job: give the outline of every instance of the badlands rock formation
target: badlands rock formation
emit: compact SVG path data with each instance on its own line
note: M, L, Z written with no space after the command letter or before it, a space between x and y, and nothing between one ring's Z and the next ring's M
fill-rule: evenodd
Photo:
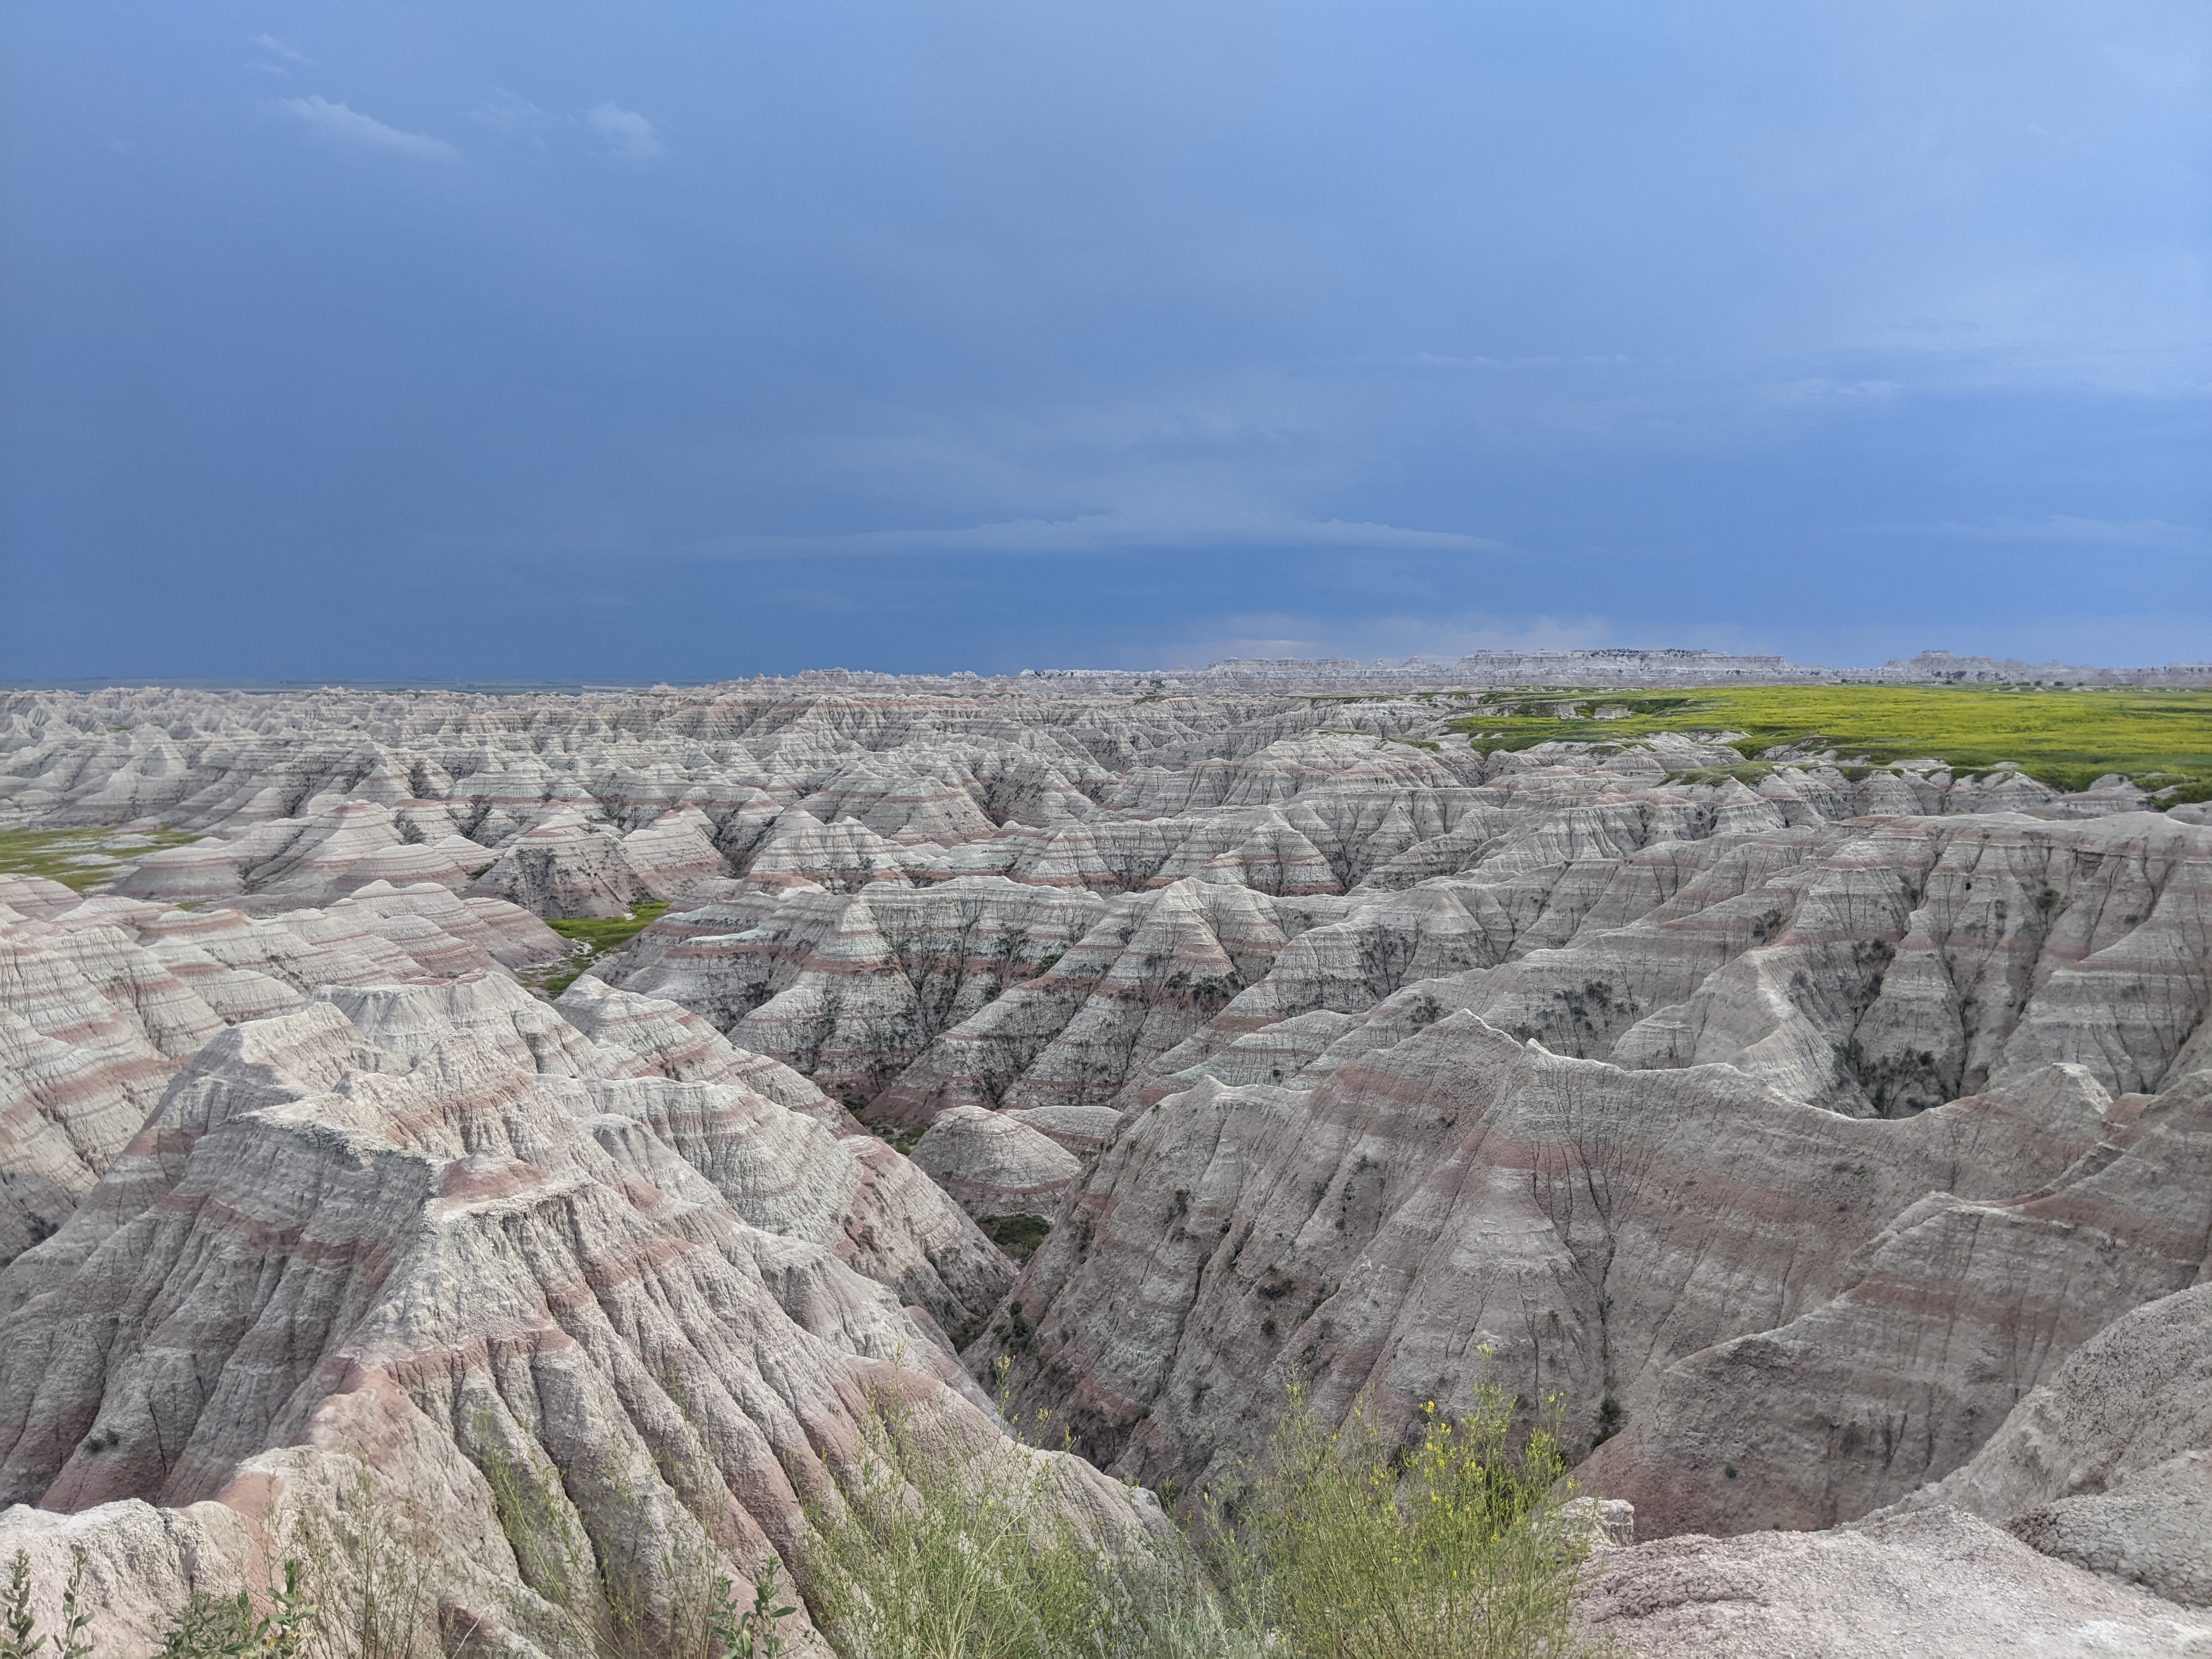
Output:
M502 977L325 989L297 1012L245 1023L204 1044L68 1224L0 1274L0 1500L137 1523L132 1501L191 1513L214 1504L259 1515L357 1467L396 1492L435 1490L440 1536L467 1545L468 1578L445 1592L447 1625L508 1630L549 1653L574 1650L574 1626L605 1621L603 1582L624 1585L655 1610L681 1594L675 1563L755 1575L769 1552L796 1554L802 1500L825 1489L825 1462L851 1450L864 1390L890 1377L978 1442L995 1432L921 1308L902 1310L899 1292L920 1280L949 1315L1005 1283L994 1251L923 1181L884 1183L849 1142L735 1082L691 1084L631 1069ZM538 1533L509 1537L498 1509L519 1478L541 1496ZM1089 1476L1100 1506L1127 1504Z
M1872 1651L1929 1604L2036 1641L2071 1619L2131 1630L2212 1601L2212 1426L2203 1364L2212 1243L2212 826L2116 784L2066 797L2023 775L1784 754L1752 786L1711 733L1483 753L1449 727L1455 703L1401 690L1319 700L1239 672L1199 695L1058 679L908 683L855 676L650 695L16 693L0 700L0 809L9 825L189 833L189 845L131 853L93 893L0 877L0 1545L97 1536L106 1559L170 1563L112 1604L130 1632L249 1559L270 1520L346 1502L352 1476L439 1493L435 1534L466 1559L441 1616L560 1652L606 1570L666 1601L648 1534L745 1574L796 1541L798 1501L848 1449L864 1390L890 1377L979 1445L996 1430L950 1347L1075 1435L1066 1489L1105 1525L1139 1519L1107 1474L1190 1492L1261 1448L1294 1382L1328 1414L1463 1404L1486 1378L1559 1415L1591 1482L1635 1504L1639 1546L1609 1557L1589 1613L1638 1650ZM541 919L615 918L648 901L666 914L551 1002L530 989L569 948ZM560 1498L545 1551L511 1537L516 1471ZM1027 1212L1054 1229L1020 1270L975 1224ZM1820 1587L1856 1577L1872 1588L1851 1613Z

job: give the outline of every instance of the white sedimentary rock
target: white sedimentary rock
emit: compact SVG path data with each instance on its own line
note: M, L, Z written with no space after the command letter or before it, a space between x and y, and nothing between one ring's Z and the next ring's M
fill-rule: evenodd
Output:
M1078 1158L1045 1134L1015 1115L961 1105L940 1112L913 1151L914 1162L977 1218L993 1218L1021 1213L1051 1214L1063 1189L1074 1179L1081 1166Z
M883 1187L848 1141L739 1086L592 1079L588 1058L535 1024L496 978L336 994L299 1012L239 1026L209 1044L170 1085L161 1108L64 1230L0 1275L0 1503L116 1516L121 1531L77 1530L112 1575L123 1554L198 1524L225 1551L223 1510L267 1504L265 1455L363 1459L395 1486L453 1492L459 1506L442 1546L469 1564L451 1595L549 1653L565 1652L574 1613L614 1582L665 1606L684 1567L754 1574L770 1550L797 1555L802 1489L854 1442L854 1413L869 1386L898 1387L979 1448L997 1435L949 1358L891 1291L848 1267L823 1241L853 1225L907 1228L950 1216L983 1257L996 1255L926 1182L903 1190L942 1207L918 1213ZM559 1513L589 1552L582 1565L501 1549L495 1492L516 1466L556 1474ZM160 1598L217 1574L204 1560L154 1582ZM0 1546L58 1523L18 1510L0 1528ZM1138 1512L1094 1479L1093 1505L1138 1526ZM127 1626L141 1613L120 1597L110 1618ZM313 1468L277 1475L296 1488Z
M2148 1659L2191 1659L2212 1641L2212 1620L2033 1551L2004 1532L1955 1510L1939 1509L1863 1528L1813 1534L1764 1532L1727 1540L1693 1534L1605 1555L1583 1611L1589 1632L1623 1642L1641 1659L1998 1659L2024 1652L2068 1659L2103 1659L2120 1653Z
M1407 672L1229 665L1188 680L902 681L849 674L650 695L15 693L0 696L0 807L15 824L106 826L101 893L0 877L0 1259L29 1360L0 1359L8 1491L85 1509L171 1602L231 1523L187 1497L296 1490L342 1506L349 1434L400 1446L475 1573L456 1601L522 1641L560 1645L554 1607L496 1543L486 1448L570 1480L579 1537L636 1556L584 1446L604 1445L650 1502L730 1516L738 1574L789 1522L781 1462L848 1433L854 1388L900 1344L949 1377L937 1335L1018 1297L1028 1333L1010 1381L1115 1474L1191 1486L1261 1448L1294 1381L1323 1415L1464 1401L1484 1378L1560 1405L1570 1447L1644 1534L1826 1531L1616 1549L1594 1608L1643 1651L1908 1651L1912 1606L2054 1651L2092 1625L2134 1642L2145 1595L2202 1603L2209 1532L2198 1354L2212 1172L2212 819L2111 779L2065 795L2020 773L1792 750L1756 777L1711 732L1482 753ZM525 987L568 950L538 917L617 917L648 901L668 911L549 1006ZM1019 1281L952 1198L980 1214L1047 1213L1054 1228ZM672 1449L697 1370L719 1376L713 1479ZM73 1449L100 1424L125 1435L114 1462ZM862 1126L924 1134L905 1159ZM56 1521L7 1522L49 1552ZM1000 1319L966 1357L988 1376Z

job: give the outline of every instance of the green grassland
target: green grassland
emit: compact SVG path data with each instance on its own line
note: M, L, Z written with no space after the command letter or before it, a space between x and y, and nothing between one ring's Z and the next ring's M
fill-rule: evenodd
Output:
M1490 693L1480 708L1450 723L1483 751L1526 749L1550 740L1617 742L1663 732L1722 736L1752 764L1769 748L1785 747L1809 754L1833 749L1841 760L1877 766L1924 757L1937 757L1964 771L1982 771L2008 762L2056 788L2077 791L2108 772L2125 775L2168 803L2212 799L2212 692L2191 690L2089 690L1866 686L1762 686L1648 693L1577 690Z
M602 958L618 952L670 907L665 902L639 904L626 916L606 918L549 919L545 925L576 946L586 946L588 950L573 950L552 973L538 982L548 995L556 996Z
M0 873L27 874L54 880L80 892L116 873L116 862L79 862L95 855L118 862L157 848L187 844L202 838L197 834L164 830L128 838L139 844L122 848L109 845L125 833L109 826L65 830L20 830L0 831Z

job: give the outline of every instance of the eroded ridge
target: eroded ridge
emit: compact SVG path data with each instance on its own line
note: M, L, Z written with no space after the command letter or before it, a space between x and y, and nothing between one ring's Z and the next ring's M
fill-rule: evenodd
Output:
M232 1589L274 1518L404 1492L454 1564L441 1618L550 1655L570 1650L617 1580L666 1599L678 1556L743 1579L804 1549L802 1505L851 1453L869 1390L892 1386L975 1449L1001 1437L985 1387L1073 1437L1055 1490L1099 1528L1156 1524L1117 1478L1190 1494L1261 1452L1294 1383L1326 1419L1463 1407L1486 1382L1559 1408L1583 1480L1634 1504L1637 1538L1593 1583L1590 1617L1650 1653L1782 1631L1851 1562L1907 1604L1995 1574L2039 1641L2074 1607L2183 1651L2212 1592L2212 1433L2200 1358L2212 1221L2212 811L2116 775L2067 792L2015 768L1870 763L1810 744L1750 759L1723 731L1486 744L1469 699L1381 681L1314 696L1256 666L1202 684L830 678L649 695L15 693L0 701L0 811L24 835L70 831L82 874L0 876L0 1548L94 1552L118 1639L147 1640L192 1588Z

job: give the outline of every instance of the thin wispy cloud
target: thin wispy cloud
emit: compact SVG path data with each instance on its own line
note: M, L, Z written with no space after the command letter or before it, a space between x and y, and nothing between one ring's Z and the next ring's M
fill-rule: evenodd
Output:
M1786 404L1813 404L1882 401L1896 398L1903 389L1895 382L1884 380L1863 380L1842 383L1821 378L1808 378L1766 388L1766 396L1772 401Z
M2204 530L2158 520L2116 520L2078 516L2056 515L2040 520L1997 518L1978 523L1948 523L1923 527L1923 532L1966 540L2056 543L2157 548L2203 548L2208 544Z
M468 112L466 118L479 125L501 131L512 133L534 128L560 118L519 95L501 88L495 88L489 98L482 105Z
M612 155L625 161L640 162L664 156L665 151L653 122L642 114L608 100L586 112L585 120Z
M306 97L279 100L270 106L274 112L303 125L318 137L342 148L404 156L414 160L454 163L461 159L461 152L449 142L431 136L404 131L316 94Z
M1426 617L1388 615L1353 619L1285 613L1234 614L1206 619L1213 630L1156 647L1154 660L1198 664L1232 656L1244 659L1329 656L1400 662L1412 656L1447 663L1479 650L1537 651L1589 648L1614 643L1618 633L1611 620L1601 616L1504 618L1476 611Z
M1227 512L1115 510L1054 520L1028 519L943 529L900 529L814 536L734 535L712 538L689 550L696 555L736 558L810 555L886 556L954 554L1020 556L1127 551L1157 549L1267 549L1448 553L1510 553L1507 544L1470 534L1420 530L1385 524L1304 518L1277 510L1256 509Z
M311 61L296 48L268 33L249 37L249 44L274 57L295 64L307 64Z

